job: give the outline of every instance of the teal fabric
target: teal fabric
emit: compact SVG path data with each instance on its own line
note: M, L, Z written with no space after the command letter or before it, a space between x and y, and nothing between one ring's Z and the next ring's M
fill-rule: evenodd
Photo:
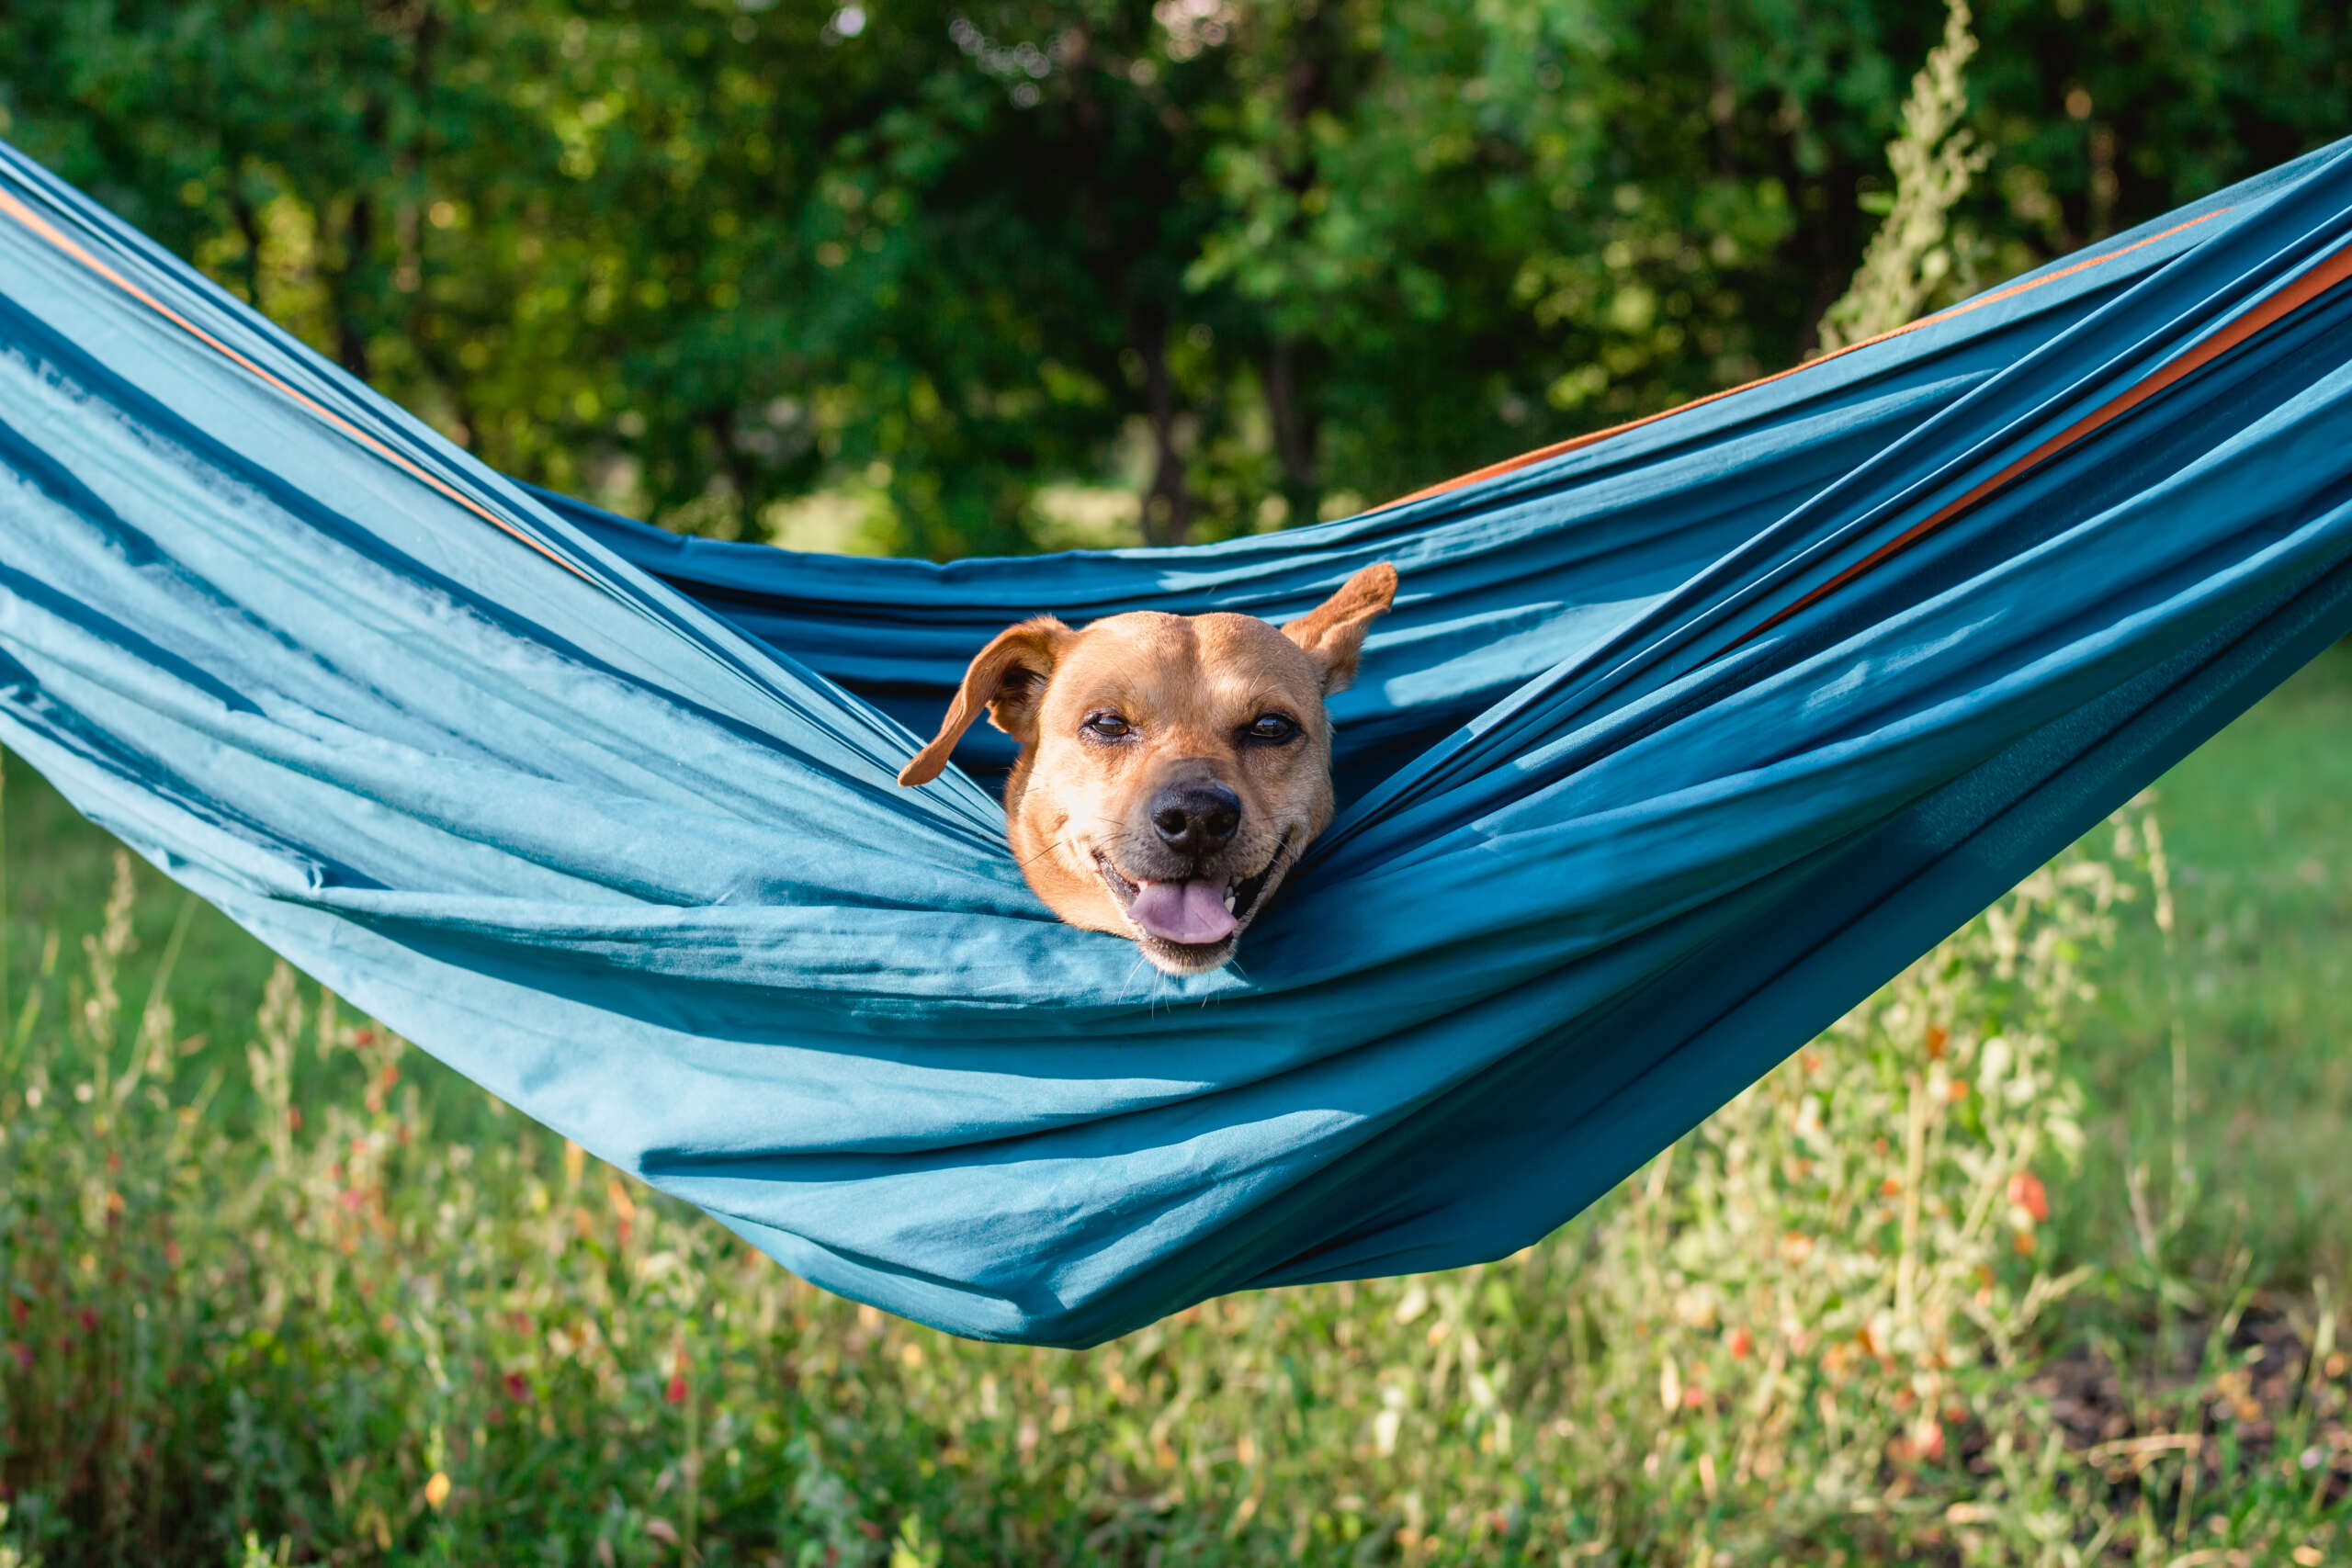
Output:
M0 736L91 816L302 967L511 1103L722 1221L802 1276L967 1336L1083 1345L1227 1290L1456 1265L1518 1248L1575 1213L2352 626L2352 288L2315 286L2352 243L2352 142L2324 150L1904 334L1516 470L1343 522L1208 547L935 564L807 556L671 537L492 474L12 152L0 167ZM1170 980L1118 940L1059 926L1023 886L984 781L1007 757L983 728L945 779L915 792L893 782L972 651L1018 615L1223 608L1285 617L1378 558L1403 577L1356 688L1337 700L1342 813L1226 972ZM1881 549L1997 476L1983 496L1901 548ZM2017 465L2101 410L2094 430Z

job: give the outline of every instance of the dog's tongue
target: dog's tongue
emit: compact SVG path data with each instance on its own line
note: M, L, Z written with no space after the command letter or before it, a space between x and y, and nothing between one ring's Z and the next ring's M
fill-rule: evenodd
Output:
M1147 932L1164 941L1191 945L1220 942L1236 929L1238 921L1224 906L1224 884L1204 878L1182 881L1142 881L1128 911L1135 922Z

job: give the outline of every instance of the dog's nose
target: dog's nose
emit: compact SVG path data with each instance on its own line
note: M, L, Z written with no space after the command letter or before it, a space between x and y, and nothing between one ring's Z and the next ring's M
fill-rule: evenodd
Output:
M1153 799L1151 818L1154 829L1166 844L1180 852L1195 853L1224 844L1233 837L1240 820L1241 804L1237 795L1225 785L1208 781L1192 781L1166 787Z

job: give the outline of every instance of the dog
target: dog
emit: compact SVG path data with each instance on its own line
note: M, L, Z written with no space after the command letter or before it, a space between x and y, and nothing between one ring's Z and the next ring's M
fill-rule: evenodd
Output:
M1324 700L1353 680L1369 623L1392 606L1398 579L1391 564L1365 567L1314 611L1280 627L1244 614L1122 613L1076 630L1049 615L1025 620L997 635L970 662L936 737L899 773L899 784L917 787L940 775L955 746L982 711L1020 747L1005 792L1009 842L1032 889L1069 925L1131 938L1157 968L1172 976L1209 972L1231 961L1238 941L1334 813L1330 721Z

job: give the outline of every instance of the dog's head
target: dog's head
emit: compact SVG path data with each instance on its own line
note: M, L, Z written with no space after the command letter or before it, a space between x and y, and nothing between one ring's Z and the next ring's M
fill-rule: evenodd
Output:
M1368 622L1390 607L1397 583L1394 568L1383 562L1360 571L1323 605L1280 628L1248 615L1126 613L1075 631L1049 616L1025 621L999 635L972 660L938 735L899 775L901 784L922 784L940 774L954 746L983 709L1021 748L1005 792L1010 841L1032 888L1069 924L1133 937L1154 965L1174 975L1218 968L1332 812L1331 728L1324 700L1353 678Z

